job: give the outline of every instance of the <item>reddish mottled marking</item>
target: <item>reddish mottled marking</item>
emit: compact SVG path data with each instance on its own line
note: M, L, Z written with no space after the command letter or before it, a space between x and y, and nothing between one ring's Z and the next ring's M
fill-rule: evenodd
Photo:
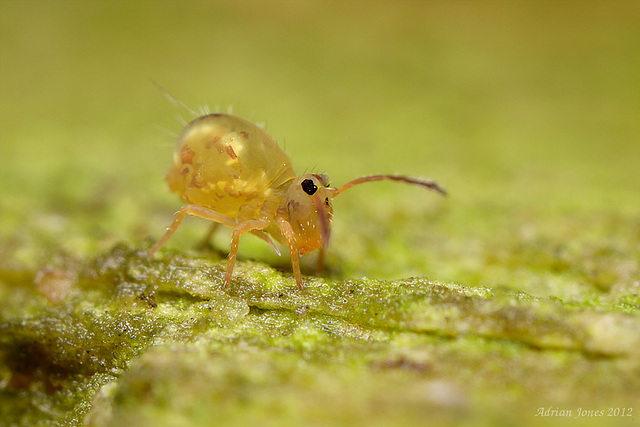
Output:
M191 164L193 159L194 153L191 149L187 148L186 148L182 150L181 155L181 160L183 164L186 163Z
M299 206L300 205L297 201L293 200L289 200L287 204L287 208L291 211L295 211Z
M205 147L210 150L214 146L220 155L224 150L224 146L221 141L221 137L217 136L213 138L206 142Z
M224 187L224 191L227 196L234 198L239 198L244 195L242 194L234 188L231 184L227 183Z
M225 147L225 150L229 156L233 159L236 159L237 157L237 156L235 152L231 146L230 145Z
M222 142L222 137L217 136L205 142L205 149L212 149L212 146L216 148L219 154L226 152L232 159L236 159L238 156L230 145L224 145ZM245 133L248 137L248 133L243 131L241 134Z
M248 139L249 137L249 133L245 131L240 131L240 135L243 137Z

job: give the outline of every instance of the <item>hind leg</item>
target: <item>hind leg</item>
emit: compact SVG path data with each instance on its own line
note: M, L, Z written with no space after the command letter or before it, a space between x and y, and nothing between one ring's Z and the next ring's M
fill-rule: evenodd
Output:
M198 245L198 249L203 250L211 249L212 245L212 239L214 235L220 226L221 224L217 222L212 222L212 223L208 230L206 234L203 238Z
M178 211L172 224L167 228L165 233L160 240L153 245L149 252L149 256L153 256L157 250L161 248L172 236L175 232L187 214L196 216L213 221L213 222L225 225L233 228L236 226L235 221L210 209L201 206L193 205L188 205L183 207Z

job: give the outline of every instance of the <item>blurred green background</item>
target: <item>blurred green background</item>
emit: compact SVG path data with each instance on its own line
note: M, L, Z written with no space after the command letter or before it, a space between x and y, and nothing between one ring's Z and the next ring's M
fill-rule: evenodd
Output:
M515 241L551 239L556 247L570 247L612 235L637 237L640 208L640 94L637 71L640 67L640 7L634 2L171 2L2 2L0 66L2 237L14 239L11 251L25 252L22 261L32 260L43 239L54 247L82 254L106 249L119 240L135 244L145 237L158 237L180 203L167 189L162 176L169 166L174 138L181 126L176 117L193 118L167 100L152 80L196 111L204 105L261 122L284 146L298 171L326 172L337 185L360 175L391 172L435 178L451 192L447 199L395 184L375 184L355 189L338 200L330 261L341 262L342 275L393 278L427 274L440 280L513 285L512 268L486 267L488 251L498 252ZM189 247L203 232L204 225L191 219L171 243L173 248ZM269 260L269 250L248 237L244 254ZM225 249L228 238L222 236L216 244Z
M0 263L6 281L10 271L34 272L64 255L86 260L122 242L140 248L161 235L180 203L163 182L180 122L194 117L169 101L153 82L195 110L228 111L263 124L284 146L298 172L326 172L337 185L364 174L395 173L433 178L449 190L449 198L393 183L372 184L353 189L336 200L329 275L333 279L364 277L394 279L416 276L468 286L505 287L567 302L637 313L638 306L620 303L621 298L639 294L640 282L640 5L634 1L492 2L341 1L152 1L118 2L0 1ZM203 256L193 248L206 230L204 221L188 219L164 250ZM241 257L284 266L261 241L248 237L241 243ZM230 235L219 233L215 246L226 252Z

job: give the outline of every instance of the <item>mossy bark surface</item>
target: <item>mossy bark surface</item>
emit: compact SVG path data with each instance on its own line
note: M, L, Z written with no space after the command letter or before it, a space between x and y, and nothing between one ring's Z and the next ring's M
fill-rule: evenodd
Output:
M365 420L374 425L410 425L425 418L444 425L453 422L516 423L523 419L534 420L540 407L569 410L606 410L610 407L634 408L637 403L640 350L640 321L629 309L577 307L553 298L538 298L523 292L432 282L422 277L397 281L308 279L304 290L299 290L291 278L263 264L243 262L231 289L222 289L223 262L173 255L151 261L143 251L120 245L88 264L58 265L53 281L71 280L63 302L48 308L44 297L31 287L32 277L4 290L41 302L36 314L16 316L2 324L3 359L8 382L3 392L2 409L27 425L50 419L73 425L83 422L92 425L150 425L157 423L190 425L263 423L283 418L290 423L348 424Z

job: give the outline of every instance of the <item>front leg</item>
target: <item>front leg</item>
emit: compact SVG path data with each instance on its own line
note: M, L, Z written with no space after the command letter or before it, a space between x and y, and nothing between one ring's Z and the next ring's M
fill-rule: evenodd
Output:
M227 267L224 280L224 288L228 288L230 284L232 274L235 264L237 256L240 236L245 233L263 229L269 226L270 221L264 218L259 220L250 220L244 221L236 225L232 234L232 239L231 241Z
M287 220L282 217L278 217L276 220L277 225L286 239L290 250L292 268L298 287L302 290L302 277L300 269L299 254L295 238L295 234L290 224Z

